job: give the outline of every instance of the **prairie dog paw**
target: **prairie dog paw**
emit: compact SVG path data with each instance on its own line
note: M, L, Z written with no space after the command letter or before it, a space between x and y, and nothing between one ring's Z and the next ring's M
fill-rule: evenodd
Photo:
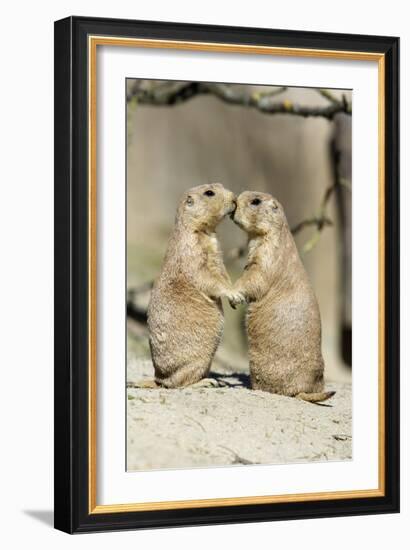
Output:
M195 383L188 386L186 387L189 388L204 388L219 387L219 383L216 379L208 378L204 378L199 381Z
M242 292L235 290L231 290L233 291L228 291L226 294L226 298L227 298L230 304L233 309L236 309L237 306L241 304L246 303L246 299Z

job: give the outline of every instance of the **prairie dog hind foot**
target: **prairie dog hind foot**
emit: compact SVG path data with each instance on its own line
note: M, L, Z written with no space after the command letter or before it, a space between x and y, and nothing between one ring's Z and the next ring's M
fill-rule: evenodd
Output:
M216 379L210 378L203 378L203 379L190 385L184 386L184 387L193 389L204 388L219 387L220 385Z

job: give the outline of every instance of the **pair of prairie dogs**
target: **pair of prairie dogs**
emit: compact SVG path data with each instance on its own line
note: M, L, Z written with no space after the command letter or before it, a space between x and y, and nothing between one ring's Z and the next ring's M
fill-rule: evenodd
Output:
M178 207L174 229L170 239L161 272L154 286L148 310L148 323L151 352L155 371L155 379L144 386L172 388L207 385L213 381L206 378L222 336L224 319L221 298L226 297L234 308L241 303L248 302L247 323L251 384L252 388L316 402L328 399L335 392L324 392L324 364L321 351L321 326L318 305L288 226L283 209L276 199L265 193L245 191L237 197L218 183L193 187L185 193ZM222 255L215 232L217 226L227 214L249 235L248 260L242 276L233 286L223 263Z

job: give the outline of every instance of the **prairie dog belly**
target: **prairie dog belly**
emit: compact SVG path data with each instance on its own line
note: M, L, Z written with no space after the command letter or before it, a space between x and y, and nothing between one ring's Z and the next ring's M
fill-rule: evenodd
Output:
M320 392L323 385L323 362L320 343L321 339L321 333L316 300L309 295L286 295L278 296L270 291L263 299L256 303L250 305L247 318L250 366L252 387L266 391L288 395L296 394L308 387Z
M153 290L148 312L148 324L150 336L150 344L156 379L166 386L166 379L176 374L185 380L200 379L208 373L213 357L222 337L224 320L221 302L213 300L192 288L179 289L177 296L173 296L172 288L166 287Z

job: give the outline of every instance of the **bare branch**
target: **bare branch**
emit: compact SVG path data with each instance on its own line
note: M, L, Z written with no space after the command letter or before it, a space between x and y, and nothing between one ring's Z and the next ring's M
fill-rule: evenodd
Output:
M146 308L138 304L137 297L141 295L141 294L145 294L151 291L153 285L153 281L149 281L137 287L129 288L127 292L127 316L132 319L138 323L143 324L147 324L147 312Z
M270 114L288 114L305 117L323 117L330 120L338 113L351 114L351 106L346 100L340 101L335 98L328 105L315 107L296 104L289 100L277 101L275 97L286 89L280 88L269 93L257 92L249 93L242 87L226 84L221 84L197 82L168 82L154 85L150 82L136 81L127 96L127 102L135 101L140 104L156 106L170 106L182 103L199 95L212 95L226 103L253 108L263 113Z
M265 91L261 91L253 92L252 95L253 95L255 99L259 99L263 97L269 97L271 98L277 96L281 94L288 89L288 88L284 86L267 92Z

